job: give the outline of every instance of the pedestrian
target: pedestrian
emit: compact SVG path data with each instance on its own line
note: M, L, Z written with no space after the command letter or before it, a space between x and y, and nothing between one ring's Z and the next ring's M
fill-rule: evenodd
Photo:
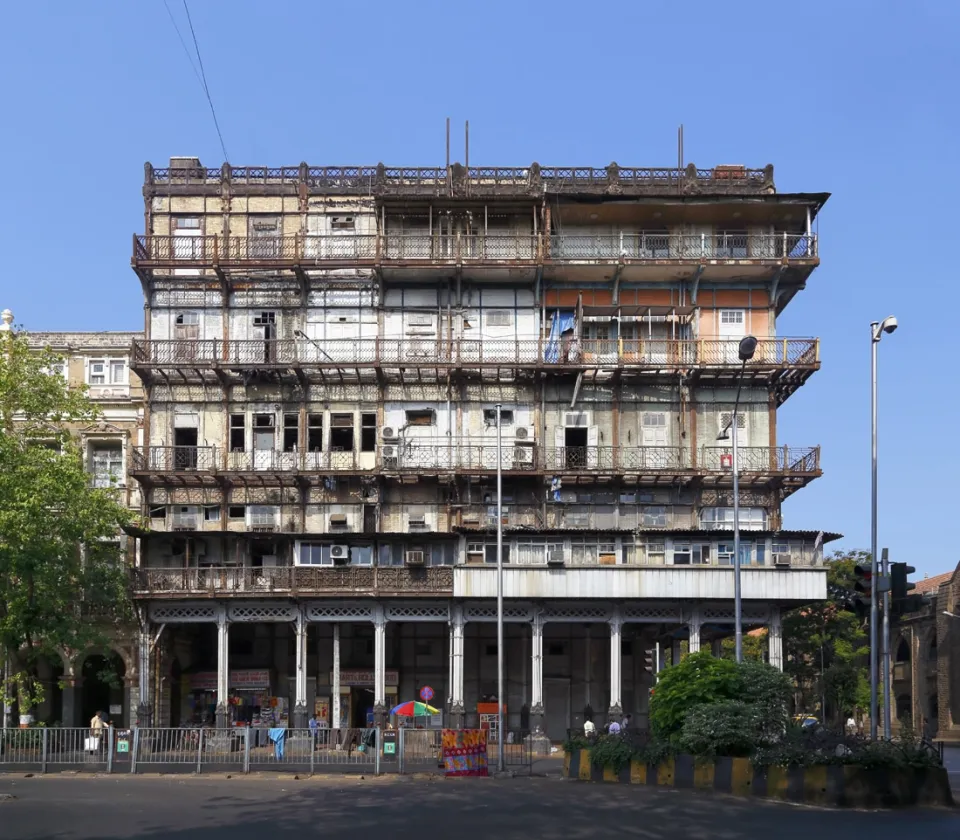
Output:
M846 722L846 731L848 736L855 736L857 733L857 724L852 714L850 714Z
M615 720L614 720L609 723L608 728L608 733L611 735L619 735L621 732L621 724Z
M102 743L102 737L107 725L102 711L97 711L90 721L90 734L87 745L87 752L98 752Z
M314 712L310 717L308 721L308 725L311 735L312 742L313 742L315 746L318 741L319 723Z
M622 718L621 725L621 730L625 731L630 725L631 721L631 716L628 714Z
M587 739L591 741L595 740L596 734L596 727L594 723L591 719L587 719L584 723L584 734Z

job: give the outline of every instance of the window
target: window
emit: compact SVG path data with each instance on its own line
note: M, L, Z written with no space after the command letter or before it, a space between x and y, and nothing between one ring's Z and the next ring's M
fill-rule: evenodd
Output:
M307 446L309 452L318 452L322 450L323 440L323 414L308 414L308 423Z
M230 449L234 452L242 452L246 450L245 439L245 416L242 414L232 414L230 417Z
M667 527L667 515L666 506L645 506L641 508L641 526L649 528L663 528Z
M280 507L271 505L248 505L247 512L248 524L253 527L266 527L275 526L277 522Z
M331 414L330 447L333 452L352 452L354 448L354 415L347 413Z
M431 426L435 425L435 412L431 409L419 409L415 410L407 410L405 414L407 426Z
M245 506L241 505L232 505L228 507L228 519L237 519L241 520L245 518Z
M708 507L701 510L701 527L706 530L732 530L734 523L733 507ZM761 508L741 507L739 511L740 519L740 529L745 530L763 530L766 524L765 515L765 509Z
M174 220L175 230L182 230L187 229L194 230L199 230L201 227L201 219L198 217L175 217Z
M123 474L123 460L122 445L118 444L96 444L91 447L91 460L94 486L100 488L106 488L114 486L122 482Z
M513 325L513 313L509 310L487 310L484 314L484 323L486 327L508 327Z
M374 413L361 413L361 452L375 452L376 448L376 425L377 415Z
M313 543L297 543L297 550L295 555L296 565L302 565L306 566L313 565L333 565L333 560L330 554L330 545Z
M113 360L103 359L91 359L88 363L88 384L94 386L117 385L126 383L126 361L122 359Z
M283 452L295 452L298 448L299 424L299 415L295 413L284 414L283 441Z
M485 562L496 564L497 560L497 547L495 543L489 543L485 545ZM503 563L505 564L509 562L510 554L510 546L506 543L502 543L502 551Z
M646 548L646 563L656 565L665 565L665 543L647 543Z
M204 508L204 521L209 522L220 522L220 505L206 505Z
M485 426L490 427L496 427L497 421L497 412L496 408L483 410L483 417ZM501 427L514 425L514 414L513 410L501 409L500 416Z
M743 310L720 310L720 323L727 325L743 325L745 314Z
M166 518L166 507L162 505L158 506L153 506L150 508L149 515L151 519L158 519L162 520Z
M349 230L351 231L355 229L355 220L354 216L330 216L330 226L331 230Z
M373 566L373 548L369 545L355 545L350 548L350 561L351 565L369 566Z

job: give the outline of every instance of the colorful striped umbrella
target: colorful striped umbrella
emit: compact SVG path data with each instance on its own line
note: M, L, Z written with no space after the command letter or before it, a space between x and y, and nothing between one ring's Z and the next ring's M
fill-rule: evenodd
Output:
M422 717L439 713L438 709L418 701L407 701L398 705L391 709L390 714L399 716L410 717Z

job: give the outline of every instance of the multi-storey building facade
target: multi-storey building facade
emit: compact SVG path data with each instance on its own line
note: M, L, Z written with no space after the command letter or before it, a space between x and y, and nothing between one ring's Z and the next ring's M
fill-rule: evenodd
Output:
M647 650L695 649L730 633L733 619L731 449L718 435L729 422L739 375L744 383L738 425L744 612L748 625L769 625L770 662L781 664L780 610L826 595L821 546L832 535L787 530L781 519L782 500L821 474L819 447L777 439L777 409L820 366L818 340L777 335L777 317L819 263L814 221L826 194L777 194L772 169L482 168L205 168L194 158L174 158L164 170L145 166L145 233L134 237L133 263L146 300L145 339L135 341L132 361L148 396L143 443L131 461L150 527L143 535L136 589L144 613L143 658L159 638L154 668L141 667L142 717L175 724L191 716L250 717L274 696L301 724L313 710L333 724L355 725L430 686L454 721L475 725L495 694L496 470L502 468L506 616L507 716L511 728L543 728L555 740L588 715L631 713L642 723L652 677L643 669ZM746 333L760 340L753 360L741 367L736 347Z

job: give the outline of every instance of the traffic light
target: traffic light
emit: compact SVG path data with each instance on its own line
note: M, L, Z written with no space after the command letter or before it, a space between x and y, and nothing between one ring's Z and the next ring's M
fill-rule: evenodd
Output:
M915 568L904 563L892 563L890 567L891 587L891 596L894 602L907 600L908 592L914 589L916 585L908 580L909 575L916 572Z
M645 654L645 664L644 668L647 673L654 674L656 669L655 656L655 651L652 649L648 649Z
M856 579L854 589L858 592L869 595L872 591L872 570L868 567L858 565L854 567L854 572Z

